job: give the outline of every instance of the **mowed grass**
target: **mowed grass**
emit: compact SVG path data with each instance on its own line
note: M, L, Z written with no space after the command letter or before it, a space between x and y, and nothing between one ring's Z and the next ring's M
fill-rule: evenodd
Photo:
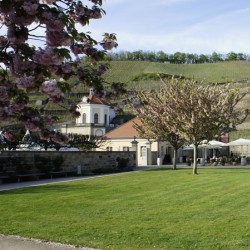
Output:
M205 169L199 170L199 176L193 176L190 168L185 170L163 170L132 172L123 174L51 185L0 192L0 212L1 218L0 233L38 238L53 241L87 246L102 249L144 249L250 249L250 170L236 169Z

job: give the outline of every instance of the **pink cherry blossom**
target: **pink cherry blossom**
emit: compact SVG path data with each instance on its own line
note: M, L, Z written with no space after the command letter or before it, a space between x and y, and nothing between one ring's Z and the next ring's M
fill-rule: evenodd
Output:
M117 47L117 43L115 41L111 40L106 40L108 41L104 41L100 43L102 47L106 50L110 50L115 47Z
M41 88L42 92L48 95L52 101L57 102L61 100L63 96L63 94L59 87L58 88L57 81L55 80L49 80L42 83Z
M63 31L48 31L46 34L46 39L47 45L52 47L65 46L70 46L72 43L70 36L67 33Z
M38 10L38 1L34 0L32 1L27 1L26 3L26 0L23 4L23 6L22 6L25 11L28 15L33 15L37 14Z
M41 22L42 23L46 24L47 29L50 31L59 31L63 30L65 26L65 22L64 19L65 15L63 13L59 12L53 12L46 10L48 11L44 11L43 16Z
M46 49L41 49L41 48L37 51L35 53L33 57L33 60L37 63L44 65L61 65L63 60L63 58L55 52L53 48L49 47L44 48Z
M23 89L24 90L28 88L33 87L35 85L34 82L34 77L32 76L23 76L25 77L21 77L16 80L17 84L17 86L19 89Z

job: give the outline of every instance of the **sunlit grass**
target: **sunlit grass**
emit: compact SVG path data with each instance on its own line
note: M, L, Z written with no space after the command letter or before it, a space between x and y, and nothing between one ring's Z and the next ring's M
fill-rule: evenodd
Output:
M250 171L245 169L221 170L217 169L201 170L199 176L192 176L192 170L173 170L143 171L105 177L51 185L21 189L5 192L0 192L0 212L1 216L0 233L13 234L103 249L221 249L249 249L250 243L250 205L249 201L250 185Z

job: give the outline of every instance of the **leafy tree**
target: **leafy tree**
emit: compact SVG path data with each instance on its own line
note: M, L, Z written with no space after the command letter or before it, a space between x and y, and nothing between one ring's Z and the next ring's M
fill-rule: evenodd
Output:
M213 52L211 56L211 62L214 62L212 63L223 61L222 57L220 56L222 55L217 54L219 53Z
M63 103L66 92L70 91L71 87L69 83L70 78L76 76L77 78L77 84L94 87L97 91L99 95L104 96L104 83L101 77L107 69L101 65L97 68L84 65L84 61L79 58L84 55L93 66L96 61L104 59L107 51L117 46L115 34L111 34L105 33L102 41L98 42L91 37L89 33L81 31L81 26L86 26L91 19L100 19L106 12L101 8L102 0L79 1L71 0L67 0L63 1L59 0L17 0L2 0L0 3L0 12L1 32L6 34L0 36L0 62L2 66L0 73L0 122L9 122L18 121L23 123L26 129L33 131L41 131L50 129L53 132L50 127L56 121L55 117L43 115L39 109L29 105L29 94L33 92L40 93L48 97L49 101L55 103ZM109 89L110 93L114 93L119 94L121 85L113 85ZM77 106L73 103L69 110L74 118L79 114L76 111ZM56 141L62 136L58 134L52 136ZM39 48L35 47L39 41Z
M210 140L220 136L222 132L226 132L235 129L236 125L242 123L248 114L248 110L236 110L237 103L243 98L244 94L241 94L238 90L232 89L230 85L223 86L209 85L202 85L193 80L173 79L169 81L164 81L158 93L152 93L152 98L149 93L141 95L139 93L137 103L137 112L154 135L162 136L172 134L177 136L194 145L194 154L193 173L197 175L197 149L199 144L205 139ZM145 110L138 105L142 101L142 106L147 108ZM148 115L149 112L152 116Z
M155 118L156 110L157 106L159 108L157 101L156 103L146 104L146 101L150 99L152 102L153 96L148 94L150 93L149 92L145 93L146 92L142 93L139 93L138 96L140 100L140 101L144 103L144 105L137 109L136 108L136 113L142 122L142 126L141 124L134 123L134 126L137 131L142 138L153 139L157 140L158 141L168 141L172 146L174 150L173 163L173 169L176 170L177 156L177 150L184 145L185 140L173 132L172 133L170 128L166 124L161 124L160 121L156 122ZM147 97L147 100L143 99Z
M231 52L227 54L227 60L230 61L236 61L237 59L237 54L235 52Z
M156 53L156 60L160 62L164 62L163 63L168 61L169 59L168 60L168 55L164 52L162 51L160 51Z

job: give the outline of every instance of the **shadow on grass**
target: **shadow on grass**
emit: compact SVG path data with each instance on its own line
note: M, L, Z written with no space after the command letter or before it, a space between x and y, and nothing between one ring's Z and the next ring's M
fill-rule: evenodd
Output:
M80 185L76 185L56 184L51 184L39 186L34 186L21 188L10 190L2 191L1 190L0 195L9 194L7 195L26 194L37 194L39 193L44 194L48 192L51 194L51 193L55 193L60 194L58 193L75 192L85 192L86 190L91 191L97 191L103 189L103 187L87 185L85 185L82 183L78 184Z
M171 168L167 168L161 167L163 168L151 169L144 169L140 171L173 171L186 170L190 170L192 169L180 168L175 169Z

